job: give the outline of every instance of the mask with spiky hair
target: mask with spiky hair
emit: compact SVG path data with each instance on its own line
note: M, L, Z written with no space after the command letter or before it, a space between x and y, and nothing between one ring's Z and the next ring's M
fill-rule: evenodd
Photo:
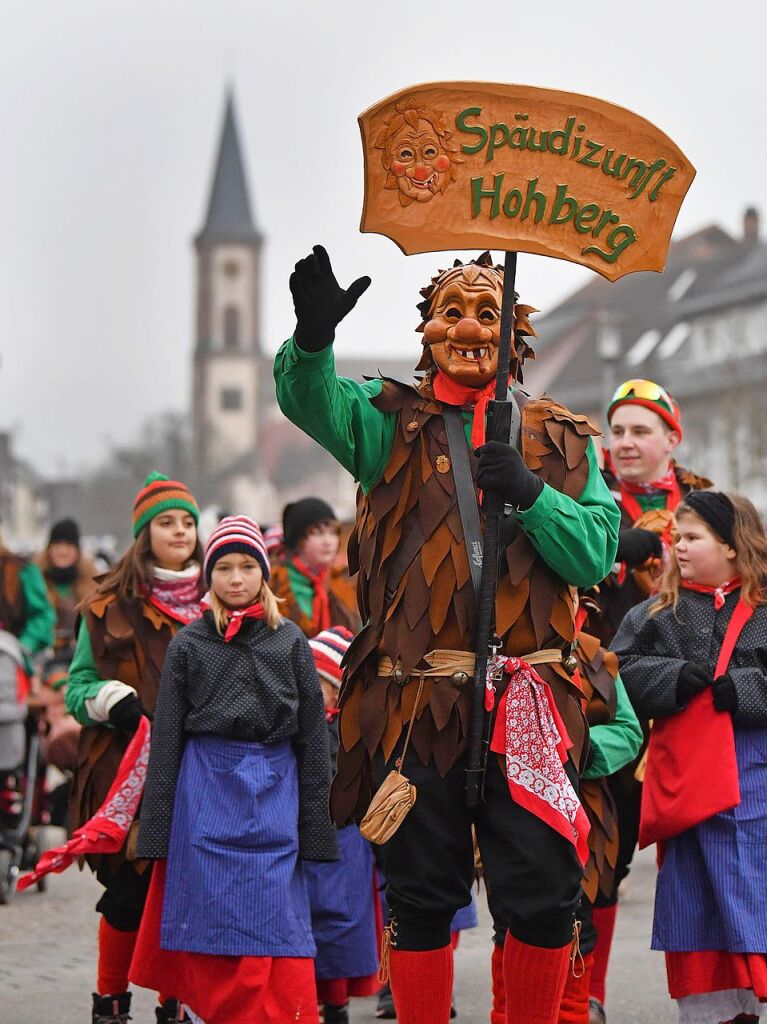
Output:
M456 259L452 268L440 271L422 291L423 301L417 305L423 322L415 329L424 335L422 356L417 369L426 371L427 378L431 378L439 369L449 378L463 385L481 388L496 376L497 369L504 268L493 263L490 253L486 251L476 259L465 264ZM515 334L512 340L510 366L512 379L522 383L522 363L527 358L534 358L534 352L524 338L537 336L528 318L535 307L515 304Z

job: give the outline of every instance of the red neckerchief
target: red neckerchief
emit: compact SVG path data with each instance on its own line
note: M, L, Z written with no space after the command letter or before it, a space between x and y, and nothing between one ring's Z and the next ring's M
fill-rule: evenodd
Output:
M681 502L682 498L673 462L663 477L648 483L638 483L624 480L616 473L608 452L605 460L607 465L615 475L620 489L622 505L632 522L636 522L644 512L638 500L638 496L648 495L654 492L663 491L667 492L665 508L673 512Z
M265 619L265 613L263 605L260 601L255 603L243 609L236 609L231 612L230 618L224 636L224 641L229 642L237 635L245 619Z
M693 591L705 594L713 595L715 608L717 610L721 609L725 602L725 596L740 588L742 583L741 578L738 576L716 587L706 585L684 580L681 581L682 588Z
M311 570L299 557L294 557L291 564L312 583L313 594L312 622L318 633L327 629L331 626L329 599L327 588L327 581L330 571L330 566L325 566L317 570Z
M458 383L439 370L433 379L432 386L435 397L443 403L468 409L473 411L473 417L471 437L472 448L476 449L485 443L485 426L487 403L495 397L496 383L494 377L482 390Z

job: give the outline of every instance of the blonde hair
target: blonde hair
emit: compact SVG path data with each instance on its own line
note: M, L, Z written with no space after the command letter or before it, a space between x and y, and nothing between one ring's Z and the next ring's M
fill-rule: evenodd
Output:
M271 591L268 585L263 582L257 598L262 604L265 612L265 620L270 629L276 630L283 623L284 619L279 610L280 599ZM217 632L223 637L228 625L232 610L225 605L211 587L209 595L209 603L214 619Z
M727 497L733 506L734 520L732 548L738 553L734 564L741 579L741 599L751 607L767 604L767 590L764 583L767 578L767 535L758 512L752 502L743 495L727 493ZM677 609L682 583L678 562L673 552L659 585L657 598L648 611L651 617L666 608ZM689 506L682 502L676 510L677 519L684 515L694 517L716 536L710 526Z

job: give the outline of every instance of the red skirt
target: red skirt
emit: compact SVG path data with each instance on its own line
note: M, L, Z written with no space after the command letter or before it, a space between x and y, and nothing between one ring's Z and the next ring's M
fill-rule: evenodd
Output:
M223 956L163 950L159 948L166 861L155 862L146 905L142 918L129 975L131 981L141 987L172 994L209 1024L287 1024L298 1021L304 1024L319 1024L318 1006L313 958Z
M674 999L680 999L692 995L735 989L752 990L758 999L767 1001L767 958L766 954L736 953L713 951L694 952L669 952L665 953L670 997Z

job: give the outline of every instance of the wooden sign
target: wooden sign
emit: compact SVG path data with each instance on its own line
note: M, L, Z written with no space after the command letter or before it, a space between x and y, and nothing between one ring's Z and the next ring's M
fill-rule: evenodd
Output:
M499 249L525 251L569 260L589 267L612 280L638 270L662 271L678 210L696 172L676 143L645 119L623 108L592 97L534 87L486 83L448 82L417 85L396 93L365 111L359 118L365 159L365 194L361 231L386 234L407 254L454 249Z

